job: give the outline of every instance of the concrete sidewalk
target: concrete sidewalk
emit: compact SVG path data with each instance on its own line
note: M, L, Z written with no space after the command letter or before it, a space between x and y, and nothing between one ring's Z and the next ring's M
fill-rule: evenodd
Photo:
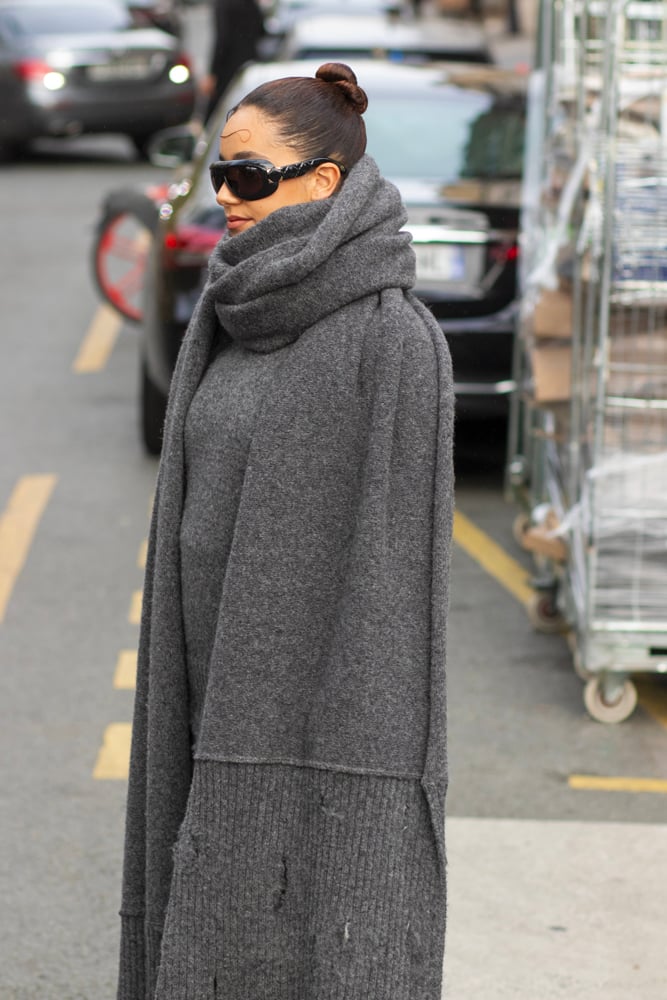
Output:
M447 824L449 867L448 922L443 999L450 1000L637 1000L664 1000L667 996L667 959L665 949L667 918L667 825L598 823L451 818Z

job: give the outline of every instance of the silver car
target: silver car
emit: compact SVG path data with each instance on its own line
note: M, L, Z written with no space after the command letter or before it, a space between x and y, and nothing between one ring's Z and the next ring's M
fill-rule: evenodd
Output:
M144 154L151 137L159 129L184 123L191 117L195 101L195 84L190 62L176 36L156 28L137 28L126 3L120 0L0 0L0 144L12 151L36 137L106 132L123 133L131 138L140 154Z

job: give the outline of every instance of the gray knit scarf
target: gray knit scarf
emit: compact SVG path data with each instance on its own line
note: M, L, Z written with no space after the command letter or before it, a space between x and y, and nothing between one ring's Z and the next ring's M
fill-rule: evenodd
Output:
M365 156L350 172L338 194L326 201L282 208L245 233L222 240L212 255L209 279L187 332L172 384L151 531L145 585L128 805L123 914L144 915L149 926L161 927L168 895L172 848L185 810L194 758L243 763L275 763L420 780L428 800L441 859L444 866L445 736L445 637L453 495L452 457L453 395L448 348L436 321L413 295L414 259L399 193L381 177L373 160ZM284 357L257 417L225 580L199 740L192 748L180 594L179 531L185 485L183 439L186 413L220 332L254 351L282 351Z

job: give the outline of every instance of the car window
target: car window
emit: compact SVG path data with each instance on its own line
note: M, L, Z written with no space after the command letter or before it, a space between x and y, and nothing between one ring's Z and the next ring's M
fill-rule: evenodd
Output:
M131 27L131 18L125 7L117 4L97 3L90 5L64 3L60 4L17 6L3 8L2 15L5 24L14 36L87 33L113 31Z
M523 169L524 105L500 103L492 95L476 91L466 92L445 88L431 98L422 96L415 98L372 96L365 114L369 153L376 159L385 175L404 178L435 178L448 183L460 178L520 178Z
M462 178L521 178L523 169L526 119L524 104L499 101L492 104L488 110L477 117L470 127L466 148L463 168L461 174Z

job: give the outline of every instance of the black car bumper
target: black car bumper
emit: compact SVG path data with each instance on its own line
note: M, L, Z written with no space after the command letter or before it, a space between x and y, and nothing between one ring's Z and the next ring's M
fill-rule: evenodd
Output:
M26 141L37 137L109 132L140 136L149 134L163 128L184 123L190 119L195 105L196 92L194 86L168 84L154 93L131 99L125 94L108 94L104 96L86 92L46 94L36 97L26 94L21 100L3 107L0 117L0 139L7 141Z
M447 341L451 352L457 407L457 417L468 418L502 416L508 414L510 397L515 387L513 376L513 357L518 308L517 303L513 303L495 314L463 319L437 319Z

